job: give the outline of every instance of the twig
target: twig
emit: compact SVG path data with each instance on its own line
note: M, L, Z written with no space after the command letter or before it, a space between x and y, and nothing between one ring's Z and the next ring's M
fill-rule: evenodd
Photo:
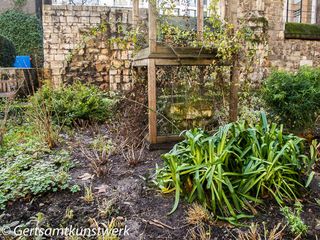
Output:
M151 220L142 219L142 221L151 225L153 225L163 229L166 228L171 229L169 230L174 230L176 229L164 223L160 222L160 221L155 219Z

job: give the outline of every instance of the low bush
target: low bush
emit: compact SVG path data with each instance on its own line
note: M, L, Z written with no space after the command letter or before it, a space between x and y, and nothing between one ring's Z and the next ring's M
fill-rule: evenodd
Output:
M300 130L312 126L315 121L317 116L320 112L320 68L311 68L303 67L296 74L283 71L276 71L271 74L269 78L265 81L263 89L263 97L268 107L271 114L276 117L282 122L285 123L285 127L292 130Z
M164 164L162 168L157 167L155 182L164 193L175 191L175 202L171 213L176 210L181 195L186 196L190 202L197 200L221 218L232 222L249 216L244 214L244 209L249 209L252 201L257 204L261 203L263 198L270 197L274 198L280 205L287 201L296 200L299 193L299 188L303 186L302 174L314 160L304 154L304 139L291 135L283 135L283 126L278 127L275 123L269 124L263 112L260 122L254 125L244 121L228 124L220 128L213 136L200 129L191 130L184 132L185 140L175 145L169 153L163 155Z
M36 118L37 114L43 113L43 108L46 107L46 114L51 114L54 124L65 125L71 125L80 121L97 122L101 122L105 121L112 116L112 112L115 100L108 98L105 93L99 90L96 86L90 85L85 85L79 82L57 89L53 89L49 86L45 86L41 89L33 96L30 99L32 107L30 110L30 116Z
M12 67L15 60L16 52L14 45L9 39L0 35L0 67Z

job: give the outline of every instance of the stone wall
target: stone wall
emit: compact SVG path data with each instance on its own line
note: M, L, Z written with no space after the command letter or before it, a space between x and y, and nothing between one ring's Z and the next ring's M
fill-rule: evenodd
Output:
M117 29L120 23L122 27L130 27L132 18L132 14L131 9L121 8L113 8L101 6L44 5L43 14L44 40L44 68L56 86L64 82L68 82L76 80L93 82L105 89L117 90L121 90L130 88L131 78L130 67L130 59L132 59L132 50L130 46L124 48L109 42L110 38L118 35Z
M285 39L284 30L285 32L286 14L286 0L239 0L240 6L238 9L238 17L244 17L244 15L254 15L257 17L265 18L268 24L268 29L267 33L268 37L266 45L258 51L260 55L265 57L259 59L261 62L261 67L256 71L260 71L259 77L265 78L272 69L283 69L291 71L297 71L301 66L306 65L315 67L320 66L320 41L303 40L295 39Z
M297 70L300 66L304 65L315 66L313 67L320 66L320 41L301 40L291 39L285 39L284 33L285 27L285 16L286 0L265 0L265 15L268 20L269 24L269 48L270 52L269 55L270 67L273 68L274 67L289 70Z

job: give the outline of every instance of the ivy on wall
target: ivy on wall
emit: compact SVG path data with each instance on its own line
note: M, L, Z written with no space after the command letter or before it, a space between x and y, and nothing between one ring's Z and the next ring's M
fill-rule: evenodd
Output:
M41 24L39 20L36 16L29 15L19 11L15 10L10 10L0 14L0 34L6 37L11 40L14 44L16 49L17 55L31 55L33 60L33 64L37 64L37 66L41 66L43 62L43 37L42 28Z

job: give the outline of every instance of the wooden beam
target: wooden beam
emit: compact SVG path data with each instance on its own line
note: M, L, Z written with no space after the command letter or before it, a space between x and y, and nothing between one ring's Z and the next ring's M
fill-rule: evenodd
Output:
M157 142L157 125L156 104L156 71L155 60L153 59L148 59L148 96L149 120L149 141L152 145L153 144Z
M231 76L230 90L229 109L229 120L230 122L234 122L238 120L238 104L239 98L240 80L240 73L239 68L240 70L240 65L239 54L233 57L235 57L234 62L232 67Z
M156 18L157 13L156 4L156 0L150 0L149 3L148 9L149 25L149 48L150 52L152 52L156 51L156 44L157 26L157 16Z
M202 41L203 39L203 23L204 19L203 8L203 0L197 0L197 31L198 41Z
M139 21L139 0L133 0L132 16L132 23L135 28L138 25Z

